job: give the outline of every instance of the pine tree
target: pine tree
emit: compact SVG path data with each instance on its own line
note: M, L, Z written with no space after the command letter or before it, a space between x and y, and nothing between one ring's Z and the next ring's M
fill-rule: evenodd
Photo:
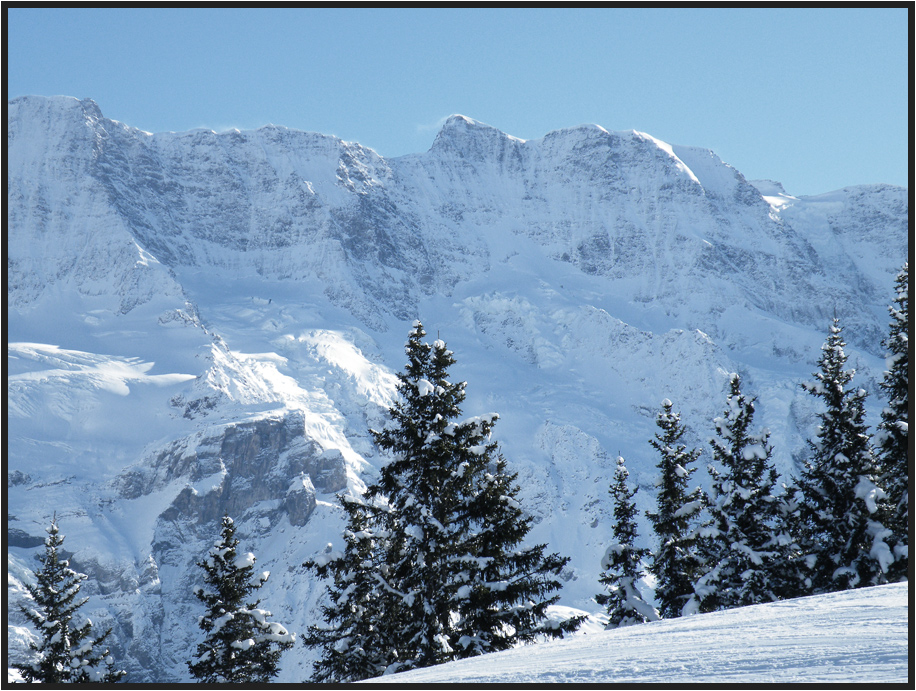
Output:
M802 384L806 391L823 401L826 410L818 415L821 422L816 440L809 442L811 453L799 480L802 497L800 508L802 521L801 536L809 568L810 590L812 594L886 583L884 572L894 558L886 541L890 533L879 521L884 492L876 485L878 470L870 445L870 440L864 420L865 391L851 386L855 371L844 369L847 359L838 318L834 318L813 383Z
M431 345L421 342L425 332L417 321L406 345L409 363L399 378L400 399L389 411L393 426L380 432L372 432L378 446L394 458L383 468L379 482L367 489L366 500L383 499L388 506L388 565L393 567L386 580L394 592L401 593L402 618L397 636L400 668L420 667L508 648L542 634L557 636L576 629L581 621L578 617L550 625L546 621L546 608L557 601L560 584L555 578L569 560L554 554L545 556L546 545L517 549L532 525L516 499L519 490L494 442L488 441L498 415L490 414L459 421L467 383L450 383L448 370L455 362L452 352L438 339Z
M873 440L876 447L888 502L885 525L892 533L893 551L895 560L888 570L888 580L897 581L905 579L908 573L908 477L909 463L908 428L908 261L903 266L896 279L896 296L889 310L891 317L888 338L882 342L888 353L884 377L881 388L887 397L888 404L882 411L881 422Z
M80 627L73 624L74 615L89 599L78 597L81 584L88 577L69 568L69 560L63 558L62 551L64 536L60 534L55 517L47 531L44 553L37 557L42 567L35 573L36 585L25 584L34 603L31 607L20 606L21 611L40 633L40 644L30 643L30 650L36 653L36 659L28 665L15 665L26 681L51 684L72 683L112 683L120 680L126 673L115 668L109 649L103 645L112 632L110 628L97 638L92 637L92 622L87 619Z
M660 616L665 619L679 617L693 592L693 583L701 564L697 551L697 517L704 507L705 497L699 487L688 493L690 477L696 469L693 465L701 452L695 449L689 452L680 441L687 430L681 424L679 414L673 412L673 403L666 398L662 403L662 411L657 414L656 423L661 430L649 443L660 453L656 512L647 512L659 544L648 569L656 578L655 595Z
M785 573L792 556L793 539L786 529L784 506L775 494L777 474L771 460L772 454L768 429L753 435L750 431L755 412L754 400L741 393L739 375L732 374L724 415L714 420L717 436L709 440L717 467L710 464L709 472L712 479L708 510L711 518L702 531L705 536L702 573L694 588L700 611L713 611L777 600L786 593Z
M555 578L569 559L545 554L545 545L524 549L518 548L531 527L516 499L519 489L490 435L498 415L490 414L459 421L466 383L450 383L447 370L456 362L442 340L424 344L422 324L416 322L406 345L408 363L398 377L399 398L389 411L392 426L382 431L371 430L378 446L393 457L364 495L363 508L349 511L345 551L325 561L305 564L334 579L328 590L332 604L324 609L330 628L314 627L308 642L324 647L314 679L349 680L429 665L508 648L542 634L557 636L579 627L579 617L551 625L546 622L546 608L557 601L560 584ZM360 622L345 610L364 604L366 610Z
M614 540L606 552L601 565L604 572L599 579L607 591L596 595L596 602L606 607L609 617L606 628L610 629L658 620L658 612L644 598L638 588L638 583L644 576L641 563L649 554L649 549L636 548L637 528L635 518L637 512L633 499L639 488L629 489L627 485L628 474L623 457L618 457L614 481L610 493L614 500L614 515L615 519Z
M192 676L202 683L262 683L271 681L277 674L279 659L283 651L291 648L296 637L281 625L267 620L271 613L259 607L260 600L251 600L251 595L267 581L270 573L262 572L255 581L254 569L255 557L252 553L239 554L234 522L229 516L223 516L220 538L211 549L207 558L196 563L205 573L205 587L195 587L194 594L207 608L206 614L199 619L199 626L206 633L204 641L197 646L196 661L187 663Z
M771 575L771 581L774 591L779 599L789 599L806 595L811 591L806 557L801 548L803 529L803 522L801 505L802 499L801 490L795 483L781 483L781 493L777 496L778 512L775 533L781 537L780 547L782 563Z
M331 604L321 606L326 625L312 624L303 638L304 646L321 648L323 657L313 663L314 669L311 681L318 683L338 682L347 683L378 676L397 669L397 652L391 628L393 623L400 620L401 598L385 588L390 571L387 561L387 531L371 528L384 522L377 509L364 503L361 498L353 499L339 496L347 517L347 528L344 533L345 548L343 552L333 552L329 543L326 554L303 564L321 578L330 580L327 590Z

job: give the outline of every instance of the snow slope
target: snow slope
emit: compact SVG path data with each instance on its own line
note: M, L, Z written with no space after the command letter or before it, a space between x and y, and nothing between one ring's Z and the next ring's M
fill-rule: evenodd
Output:
M464 414L501 413L494 434L522 487L521 499L535 520L530 538L570 557L561 604L593 612L599 563L613 532L609 486L616 454L626 458L641 515L653 503L655 414L663 397L672 399L690 430L689 444L704 446L724 402L728 372L737 371L758 400L758 422L771 428L777 467L785 476L795 472L817 412L797 384L810 377L834 309L844 319L858 385L876 393L894 275L907 253L908 190L885 186L854 187L811 198L794 198L768 183L754 185L708 150L669 145L642 133L581 126L523 141L463 116L450 117L428 152L388 160L353 142L273 126L246 132L146 133L104 117L95 102L29 96L8 102L8 433L7 521L11 627L22 627L15 606L50 517L56 511L76 568L93 577L87 585L92 620L111 626L131 681L184 681L186 655L197 639L194 561L212 545L223 512L233 515L241 542L272 575L261 595L269 608L291 631L302 631L315 617L322 588L296 566L339 539L342 516L335 494L359 492L384 463L367 431L384 425L408 329L417 317L456 354L453 376L469 382ZM298 681L309 674L311 653L298 646L284 657L282 681ZM14 655L25 639L10 635Z
M420 684L449 683L461 685L493 683L511 686L536 683L660 684L772 684L781 685L804 683L847 684L913 684L909 645L909 592L906 582L655 622L534 645L381 678L364 683Z

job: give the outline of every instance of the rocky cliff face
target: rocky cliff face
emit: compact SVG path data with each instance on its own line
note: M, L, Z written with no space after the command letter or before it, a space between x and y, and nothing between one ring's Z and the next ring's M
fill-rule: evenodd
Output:
M244 544L272 574L262 596L279 621L300 632L316 617L321 585L307 581L297 565L339 538L338 492L358 493L382 464L367 431L385 424L408 325L418 316L457 353L456 376L469 381L466 414L500 411L497 434L537 524L531 537L571 556L563 604L594 611L597 571L612 529L609 457L626 456L642 511L652 505L655 460L647 443L660 399L671 398L691 427L691 442L702 447L723 402L727 372L740 371L759 398L760 423L772 428L780 472L793 472L816 412L796 385L810 374L834 310L844 320L859 383L875 392L893 276L907 255L907 190L888 186L853 187L817 197L795 198L770 181L750 182L708 150L669 145L642 133L580 126L526 142L459 115L449 119L427 153L386 160L361 145L273 126L247 132L146 133L105 118L92 100L26 97L8 103L9 546L12 601L19 598L43 529L56 510L77 566L91 575L91 619L112 624L132 681L181 681L196 635L195 562L212 542L220 515L232 514ZM299 648L285 655L282 682L309 676L309 652ZM29 634L11 607L10 650L19 655Z

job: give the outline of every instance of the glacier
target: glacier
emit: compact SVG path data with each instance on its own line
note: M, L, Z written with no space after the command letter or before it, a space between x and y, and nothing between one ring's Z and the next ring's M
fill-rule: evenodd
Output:
M133 682L185 682L187 652L197 640L196 561L212 542L224 511L235 518L242 547L273 575L261 593L265 604L290 631L303 631L317 616L323 589L297 566L341 539L336 493L359 493L384 463L367 430L384 426L409 325L418 318L456 354L453 375L468 382L465 414L500 413L494 434L522 488L521 499L536 521L529 537L573 558L564 575L563 606L596 613L597 576L612 531L611 478L616 455L625 456L641 514L654 503L655 457L648 443L662 398L670 398L690 430L689 444L704 447L722 407L729 373L737 371L758 401L758 421L771 430L777 468L785 477L797 471L818 412L797 385L811 376L833 313L841 317L857 384L870 392L868 411L875 422L893 277L908 255L908 189L886 185L855 186L812 197L794 197L774 181L750 181L707 149L667 144L644 133L581 125L524 141L462 115L448 118L428 152L387 159L356 143L273 125L252 131L148 133L106 118L92 100L29 96L8 101L7 290L7 513L10 655L21 655L29 635L15 609L50 517L56 512L75 568L89 574L87 616L114 629L115 651ZM311 653L299 645L284 655L280 682L301 681L309 676Z

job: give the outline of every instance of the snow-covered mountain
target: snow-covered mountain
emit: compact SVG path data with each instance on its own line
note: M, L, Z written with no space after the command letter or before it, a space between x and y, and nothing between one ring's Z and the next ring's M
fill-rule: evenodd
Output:
M530 538L571 557L562 604L594 612L599 562L613 529L608 487L616 454L626 457L641 511L653 504L655 412L667 396L691 428L692 443L703 446L724 403L727 373L738 370L759 401L758 422L771 428L779 471L793 473L817 412L797 384L809 378L834 311L842 319L859 385L876 393L894 275L907 256L908 189L879 184L797 199L771 181L750 182L708 150L669 145L646 134L583 126L524 141L462 116L450 117L427 153L387 159L356 143L270 125L254 131L147 133L105 118L92 100L26 97L8 102L8 529L12 604L54 511L78 569L90 574L91 619L111 625L132 681L186 680L185 659L198 634L194 563L212 543L224 511L235 517L241 541L273 575L262 591L265 605L292 631L302 631L315 617L322 590L297 565L340 537L336 492L358 492L383 463L367 430L384 425L409 326L418 317L456 353L455 377L469 381L465 413L500 412L495 432L536 522ZM299 646L285 655L280 681L299 681L310 674L310 653ZM23 642L22 622L10 608L12 652Z

